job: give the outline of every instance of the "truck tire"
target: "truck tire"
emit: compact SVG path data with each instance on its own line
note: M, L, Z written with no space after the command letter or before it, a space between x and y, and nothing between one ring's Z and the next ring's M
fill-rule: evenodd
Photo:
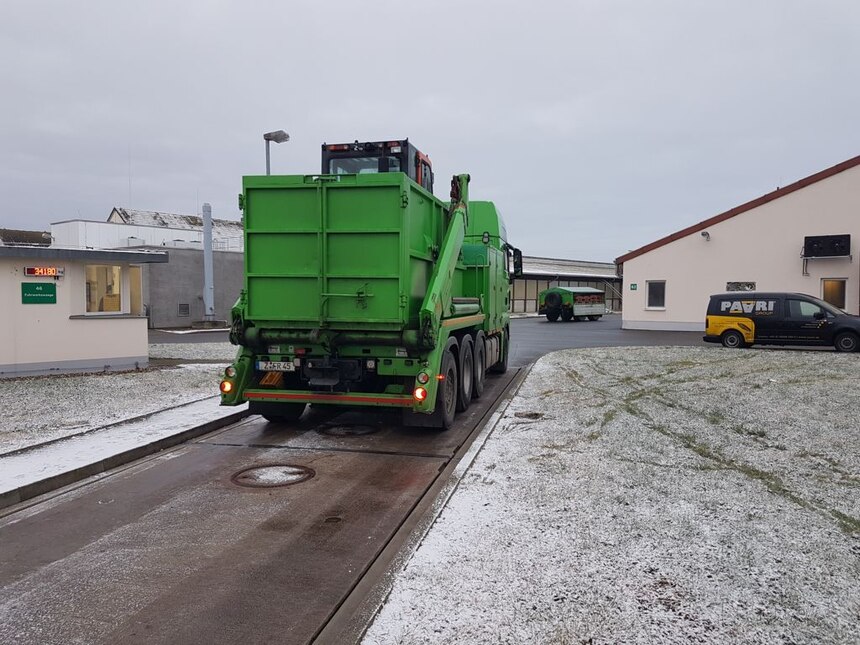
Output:
M505 328L502 333L501 340L501 357L498 363L489 369L492 373L503 374L508 370L509 341L509 328Z
M599 315L592 315L588 317L591 321L596 321L600 319L602 317Z
M546 313L546 317L549 322L555 322L558 320L559 316L559 311L557 310L553 310L551 311L547 311Z
M562 298L560 294L555 292L551 292L545 295L544 303L547 309L553 309L557 310L561 308L562 302Z
M468 409L472 399L474 378L474 345L471 335L467 334L462 337L460 342L459 355L457 399L457 404L456 408L458 412L462 412Z
M858 336L851 332L841 332L834 337L834 346L837 352L855 352L858 348Z
M479 399L483 392L485 383L486 363L486 359L485 336L483 331L478 331L475 338L474 353L474 372L472 398Z
M268 421L274 423L286 423L298 421L304 412L306 407L305 403L279 403L257 402L249 402L249 412L252 414L259 414Z
M440 413L439 417L442 429L447 430L453 425L456 412L458 384L456 359L450 350L446 350L443 355L441 366L440 375L444 377L438 384L436 404L436 408Z
M562 320L565 322L569 322L573 317L573 315L572 310L569 310L563 309L561 313Z
M722 334L721 339L722 345L727 348L743 348L746 344L743 335L739 332L735 330L728 330Z

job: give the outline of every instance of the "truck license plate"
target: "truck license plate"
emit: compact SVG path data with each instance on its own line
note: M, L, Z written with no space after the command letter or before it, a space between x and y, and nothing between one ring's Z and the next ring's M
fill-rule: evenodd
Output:
M257 361L257 369L261 371L269 371L292 372L296 370L293 362L275 361Z

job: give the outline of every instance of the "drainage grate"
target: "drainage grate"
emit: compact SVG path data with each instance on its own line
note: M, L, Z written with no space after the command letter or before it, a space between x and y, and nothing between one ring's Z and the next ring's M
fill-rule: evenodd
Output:
M378 432L380 428L367 425L336 425L332 426L324 426L319 428L318 432L328 435L341 437L348 436L359 436L372 434Z
M315 476L315 471L308 467L286 464L272 464L268 465L250 467L237 472L231 477L231 481L238 486L264 488L286 486L303 482Z

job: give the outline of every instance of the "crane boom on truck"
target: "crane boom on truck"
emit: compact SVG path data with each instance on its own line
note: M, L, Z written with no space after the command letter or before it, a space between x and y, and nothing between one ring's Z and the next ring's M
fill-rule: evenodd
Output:
M482 394L486 371L506 371L509 351L509 283L522 270L521 252L508 244L504 223L492 202L468 200L469 174L453 177L450 203L432 195L433 175L429 159L406 140L344 144L323 144L321 175L244 177L240 205L244 212L245 258L244 288L232 310L231 341L240 347L235 361L226 369L221 385L221 405L249 404L249 410L273 421L298 419L308 404L399 407L407 424L450 428L456 414Z

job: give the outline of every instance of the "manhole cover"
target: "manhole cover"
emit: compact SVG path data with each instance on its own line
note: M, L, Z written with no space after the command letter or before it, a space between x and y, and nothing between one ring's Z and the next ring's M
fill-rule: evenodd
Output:
M231 481L238 485L248 487L259 487L263 488L285 486L299 483L312 478L315 474L314 470L303 466L274 464L247 468L236 473L231 477Z
M320 433L333 436L358 436L371 434L378 431L377 427L366 425L338 425L334 426L327 426L319 429Z

